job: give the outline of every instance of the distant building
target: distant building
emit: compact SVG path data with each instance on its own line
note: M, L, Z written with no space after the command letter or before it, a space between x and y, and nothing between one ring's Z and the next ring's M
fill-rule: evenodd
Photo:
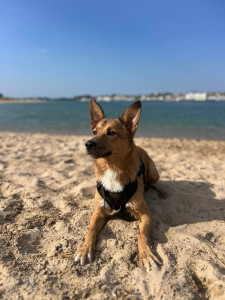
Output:
M209 92L207 96L207 99L213 101L211 100L218 101L225 101L225 93L223 92Z
M112 101L135 101L139 100L144 101L184 101L182 100L191 101L203 101L208 100L221 101L225 101L225 92L207 92L209 93L201 92L178 93L165 92L165 93L154 92L154 93L145 94L139 95L138 94L134 95L124 95L120 94L102 95L94 96L94 98L98 101L103 101L107 102ZM73 98L73 100L77 100L85 102L90 100L92 96L90 95L80 95L82 96L77 96ZM65 98L65 100L71 100L66 98ZM46 100L48 100L47 97Z
M186 93L184 99L187 100L203 101L205 101L207 98L207 94L203 92L204 93L198 93L192 92L194 93Z

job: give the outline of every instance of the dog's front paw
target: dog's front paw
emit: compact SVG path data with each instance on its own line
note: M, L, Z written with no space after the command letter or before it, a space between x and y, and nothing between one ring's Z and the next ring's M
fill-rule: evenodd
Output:
M93 249L92 245L84 243L77 253L76 252L75 257L74 259L75 263L80 263L80 265L85 265L88 261L90 264L93 258Z
M159 269L159 266L161 266L161 263L158 258L154 255L149 246L146 246L143 252L140 253L140 259L143 264L144 267L147 272L149 272L152 267L156 269Z

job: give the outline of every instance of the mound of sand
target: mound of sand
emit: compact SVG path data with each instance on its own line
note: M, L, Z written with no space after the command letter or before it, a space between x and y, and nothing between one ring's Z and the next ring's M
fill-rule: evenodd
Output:
M76 251L84 239L94 207L93 195L95 188L95 182L92 159L86 155L84 143L89 137L77 136L54 136L38 134L24 134L0 133L0 258L0 297L4 299L116 299L224 299L225 291L225 197L224 193L225 183L225 142L213 141L178 140L138 138L135 142L144 148L154 160L161 175L160 187L167 193L166 199L161 199L154 190L150 190L145 194L153 216L153 225L151 239L153 249L162 260L163 264L160 270L153 269L147 274L139 265L137 244L138 222L115 218L108 222L98 238L94 263L83 267L74 264L73 260L62 258L61 253Z

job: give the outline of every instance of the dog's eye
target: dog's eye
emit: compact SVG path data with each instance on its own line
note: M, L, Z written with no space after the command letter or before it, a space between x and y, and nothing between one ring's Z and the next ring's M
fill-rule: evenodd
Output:
M116 135L116 132L112 130L109 130L107 133L107 135L111 135L112 136Z
M93 130L92 134L93 132L93 135L97 135L97 130Z

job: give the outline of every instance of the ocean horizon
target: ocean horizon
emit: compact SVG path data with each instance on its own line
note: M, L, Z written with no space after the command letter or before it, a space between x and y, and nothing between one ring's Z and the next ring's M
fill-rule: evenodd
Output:
M170 138L206 139L211 140L225 140L225 102L213 102L209 101L201 102L188 101L184 102L154 102L142 102L142 112L136 136L151 137ZM51 101L40 103L0 103L0 132L40 133L71 135L91 135L89 115L89 102L83 102ZM108 118L116 118L121 115L126 108L131 102L100 102L105 113Z

